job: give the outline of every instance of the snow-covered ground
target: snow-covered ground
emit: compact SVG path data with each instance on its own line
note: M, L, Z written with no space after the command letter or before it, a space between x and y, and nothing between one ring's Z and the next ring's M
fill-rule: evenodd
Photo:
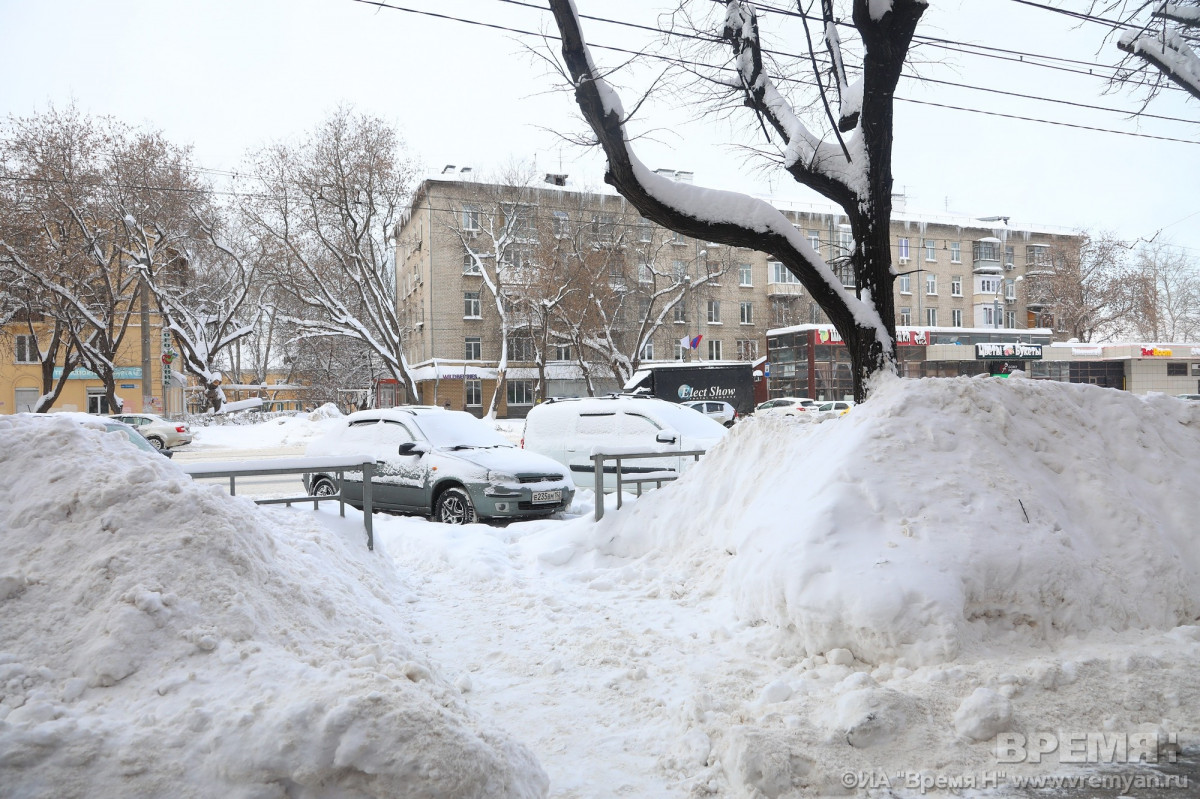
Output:
M0 781L6 796L157 796L326 796L780 797L841 794L914 795L937 779L1009 790L1022 775L1063 771L1062 762L1108 760L1200 741L1200 549L1193 494L1200 483L1200 404L1017 378L890 381L845 417L807 426L784 419L747 419L682 479L594 522L585 490L566 519L455 528L412 518L377 515L375 553L366 552L359 513L259 507L181 476L176 463L135 453L117 438L59 423L0 416ZM206 457L232 447L300 447L332 422L298 417L255 425L202 428L193 447ZM1121 748L1114 756L1089 757L1087 743ZM1084 757L1069 757L1071 736L1083 741ZM1037 764L1027 755L1061 742Z

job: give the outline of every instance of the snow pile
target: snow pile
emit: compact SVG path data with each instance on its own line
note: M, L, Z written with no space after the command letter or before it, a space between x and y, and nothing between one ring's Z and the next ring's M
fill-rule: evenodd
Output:
M406 594L402 577L383 551L367 552L359 525L323 526L317 514L264 509L193 482L168 460L134 449L122 434L87 429L69 418L19 416L0 419L0 618L0 781L7 796L267 796L354 797L381 796L543 796L548 780L529 750L478 720L449 683L415 651L395 599Z
M888 382L866 403L839 420L803 426L776 419L750 419L682 479L586 531L577 529L574 547L592 546L598 555L638 558L685 579L695 590L729 594L743 620L765 621L791 632L797 645L809 656L844 648L862 662L915 667L954 660L978 649L1058 640L1096 630L1168 629L1200 619L1200 551L1189 497L1200 481L1200 407L1160 395L1147 398L1089 386L1046 381L965 379ZM574 555L558 546L546 557L564 563Z
M224 448L249 449L256 448L301 449L314 439L337 427L346 418L333 406L328 403L309 413L298 413L252 424L211 424L193 429L194 440L189 449Z

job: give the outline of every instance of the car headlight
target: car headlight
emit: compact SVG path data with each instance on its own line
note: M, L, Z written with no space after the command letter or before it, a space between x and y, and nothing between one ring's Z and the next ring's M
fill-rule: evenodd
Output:
M513 474L500 471L488 470L487 477L488 486L484 493L489 496L511 496L520 494L520 482Z

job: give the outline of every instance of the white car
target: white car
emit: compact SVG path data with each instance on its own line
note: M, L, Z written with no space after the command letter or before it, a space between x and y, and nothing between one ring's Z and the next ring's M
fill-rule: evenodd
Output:
M738 416L737 411L730 403L721 401L701 401L697 400L680 403L685 407L691 408L709 417L727 427L732 427Z
M825 419L845 415L854 407L855 403L849 400L835 401L825 402L821 404L815 409L818 418Z
M189 427L185 422L174 422L152 413L124 413L114 414L109 417L137 429L155 448L160 450L171 449L191 443L194 438Z
M372 503L376 509L431 516L437 521L459 525L480 520L543 517L569 508L576 489L561 463L520 449L487 424L465 412L422 406L411 406L352 413L340 427L309 445L306 454L316 456L359 455L376 458L377 472L372 481ZM336 475L313 472L302 477L306 488L312 496L327 496L337 493ZM361 508L363 493L362 473L345 473L342 493L348 503Z
M666 472L683 473L694 460L692 456L672 456L670 452L708 450L729 432L720 423L681 405L652 397L627 395L605 397L548 400L532 408L526 418L521 444L523 448L546 456L567 467L577 484L592 488L595 483L594 451L637 453L663 452L665 457L625 461L621 467L622 478ZM616 491L615 466L605 466L603 491Z
M807 398L781 397L763 402L755 408L755 416L799 416L816 410L819 403L815 400Z

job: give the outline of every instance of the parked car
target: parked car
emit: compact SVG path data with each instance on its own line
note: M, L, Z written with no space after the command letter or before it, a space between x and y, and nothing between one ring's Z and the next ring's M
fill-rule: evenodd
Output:
M855 403L849 400L831 401L820 404L815 410L819 418L828 418L843 415L847 413L854 407Z
M360 455L377 460L377 472L372 481L372 503L376 509L431 516L443 523L464 524L479 520L542 517L567 509L574 497L575 487L565 469L553 460L518 448L487 424L465 412L416 406L356 412L348 416L345 423L308 446L306 455ZM304 487L313 497L337 493L336 475L321 472L303 475ZM362 508L363 484L362 472L346 472L342 486L347 503Z
M755 408L755 415L761 415L766 416L771 415L794 416L816 410L818 401L808 398L782 397L765 401Z
M134 427L158 450L170 449L188 444L194 439L192 433L187 423L170 421L151 413L141 413L137 414L112 414L110 418Z
M139 449L172 458L175 453L169 449L164 449L155 445L144 436L134 427L114 419L104 419L103 424L106 432L119 432L124 433L132 444Z
M722 424L727 428L732 426L738 417L737 411L730 403L721 401L691 401L680 403L685 407L691 408Z
M702 414L678 404L647 396L615 395L607 397L581 398L546 401L532 408L526 418L521 444L526 450L544 455L567 467L576 483L591 487L595 479L593 452L597 448L628 452L663 452L665 457L624 461L621 468L622 478L664 472L683 473L694 460L691 456L670 455L671 452L705 450L716 444L728 431L724 426ZM606 467L602 488L607 492L616 490L615 467Z
M1198 402L1200 402L1200 394L1190 394L1186 393L1184 394L1175 395L1180 399Z

